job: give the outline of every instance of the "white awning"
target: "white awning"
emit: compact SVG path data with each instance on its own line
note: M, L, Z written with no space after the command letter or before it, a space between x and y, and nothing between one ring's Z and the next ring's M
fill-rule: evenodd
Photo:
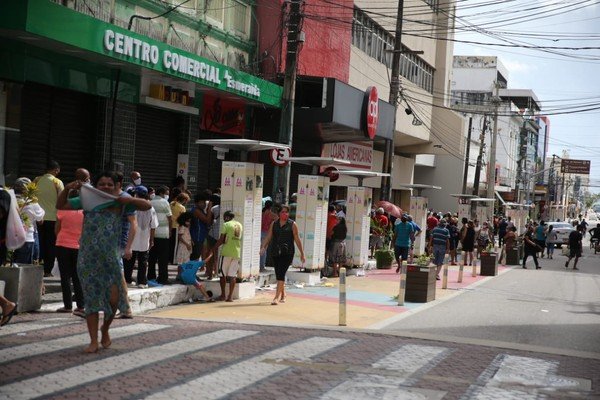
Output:
M326 166L345 165L349 165L352 163L348 160L346 160L330 157L290 157L284 160L291 162L314 166Z
M496 196L500 201L502 205L506 205L506 203L504 199L502 197L498 191L495 191L495 194Z
M362 170L339 170L337 173L340 175L347 175L359 178L380 177L388 177L391 175L387 173L386 173Z
M286 149L290 147L285 144L247 139L200 139L195 142L197 144L212 146L217 150L222 149L225 151L231 149L241 151L262 151L274 149Z

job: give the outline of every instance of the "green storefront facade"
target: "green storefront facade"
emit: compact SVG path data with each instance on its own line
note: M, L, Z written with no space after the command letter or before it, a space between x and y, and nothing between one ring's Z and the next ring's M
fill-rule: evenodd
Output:
M125 174L134 169L141 171L145 185L169 185L177 174L185 175L192 190L218 184L218 161L211 150L194 145L197 138L230 137L255 137L256 119L262 113L277 113L280 106L282 90L280 86L196 54L87 15L48 0L8 0L0 3L0 136L2 174L8 184L21 175L31 177L42 173L46 161L53 159L61 163L65 180L70 179L75 168L82 166L94 171L110 166L122 169ZM116 94L117 101L114 107L112 100Z

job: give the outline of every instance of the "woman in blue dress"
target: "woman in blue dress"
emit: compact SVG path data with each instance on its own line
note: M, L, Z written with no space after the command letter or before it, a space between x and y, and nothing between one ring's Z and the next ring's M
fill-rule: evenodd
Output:
M83 289L86 319L90 338L90 345L85 348L85 352L90 353L98 352L99 346L98 337L99 315L100 310L104 313L100 344L107 349L111 344L109 329L117 309L123 313L127 312L126 291L122 284L122 271L119 245L122 228L122 217L127 208L146 210L151 208L150 202L142 199L123 196L119 196L121 189L117 174L113 172L104 172L95 178L93 183L96 189L115 196L115 200L102 205L91 211L84 211L84 219L77 264L77 271ZM57 201L57 209L82 209L79 197L68 198L69 191L80 189L82 182L76 181L68 184L60 194Z

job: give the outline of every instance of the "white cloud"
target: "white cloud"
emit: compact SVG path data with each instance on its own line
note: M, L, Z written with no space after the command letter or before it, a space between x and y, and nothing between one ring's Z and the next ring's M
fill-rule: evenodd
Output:
M536 64L521 62L521 61L506 59L502 58L501 61L504 66L508 69L512 76L516 73L529 73L537 70L538 69Z

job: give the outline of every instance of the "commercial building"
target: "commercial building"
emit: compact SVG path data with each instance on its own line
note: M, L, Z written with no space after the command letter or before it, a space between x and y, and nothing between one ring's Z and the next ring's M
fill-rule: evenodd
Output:
M452 37L452 24L448 14L438 9L450 10L454 9L454 1L413 1L405 3L420 9L417 19L405 15L404 31L408 33L402 36L403 53L400 58L401 93L398 110L394 119L394 106L386 101L389 97L392 54L395 42L394 31L396 13L387 1L317 1L304 4L302 25L303 39L299 56L299 76L296 100L296 116L293 147L294 156L333 156L351 159L353 165L339 168L363 169L378 172L383 170L385 141L393 137L394 151L391 182L392 200L405 209L409 208L411 190L402 185L417 183L413 177L416 154L452 154L459 158L464 150L462 141L463 119L449 108L448 92L452 61L452 42L414 34L416 28L425 24L435 26L439 38ZM285 70L285 39L286 2L275 0L259 0L257 4L257 16L261 29L259 45L264 76L276 76ZM377 89L379 100L379 129L372 141L368 138L361 126L365 94L373 87ZM359 183L355 177L343 176L332 184L331 199L345 199L347 186ZM361 184L374 189L374 198L379 198L382 178L366 178ZM292 179L298 172L309 173L311 167L293 165ZM385 16L370 11L386 7Z
M451 94L452 107L463 115L468 122L464 132L468 162L454 158L438 159L433 167L417 164L417 178L430 180L435 185L443 186L445 191L430 194L430 204L437 209L444 209L457 202L449 194L464 193L485 197L490 173L489 165L494 121L494 116L497 112L497 135L494 171L495 171L494 194L500 205L506 202L533 202L536 194L535 182L543 178L544 161L549 132L549 119L537 117L541 104L532 90L508 89L509 78L508 71L496 56L454 56L452 89ZM476 179L478 160L481 153L479 179ZM542 200L545 191L538 190L538 200ZM540 128L539 120L544 124L544 129ZM544 134L539 135L540 129Z
M145 185L170 185L177 174L185 177L191 190L220 186L220 162L211 148L194 144L198 138L225 137L251 137L263 128L262 121L278 117L282 90L279 85L254 76L252 67L255 50L251 28L251 3L240 1L210 1L166 2L155 0L8 0L0 3L0 139L1 174L8 184L19 176L33 177L42 173L48 160L53 159L62 164L62 179L70 180L76 167L85 167L94 172L107 167L122 169L126 174L133 169L141 171ZM234 160L242 156L238 153L227 155Z

